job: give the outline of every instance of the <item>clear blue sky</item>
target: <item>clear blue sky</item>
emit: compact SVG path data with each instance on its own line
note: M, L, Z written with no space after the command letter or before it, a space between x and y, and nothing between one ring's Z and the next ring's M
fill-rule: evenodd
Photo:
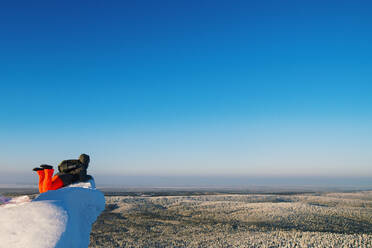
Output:
M8 1L0 6L0 174L27 172L32 177L31 169L42 163L58 164L61 160L76 157L84 151L92 156L91 174L142 175L270 175L372 176L372 31L371 4L367 1L49 1Z

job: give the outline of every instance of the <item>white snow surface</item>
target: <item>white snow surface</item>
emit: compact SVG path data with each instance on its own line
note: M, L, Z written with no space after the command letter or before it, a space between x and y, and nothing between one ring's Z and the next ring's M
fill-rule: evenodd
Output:
M31 248L77 248L88 247L89 243L89 238L92 225L98 216L105 209L105 199L103 194L95 188L94 179L87 182L75 184L60 189L43 193L32 201L26 196L18 197L11 199L5 204L0 206L0 248L22 248L26 247Z

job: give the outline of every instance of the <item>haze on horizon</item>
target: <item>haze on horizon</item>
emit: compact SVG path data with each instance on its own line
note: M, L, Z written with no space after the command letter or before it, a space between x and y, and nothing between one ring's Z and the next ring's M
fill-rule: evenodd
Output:
M110 175L131 177L149 176L208 177L335 177L372 178L372 73L371 66L372 18L369 12L372 6L369 2L325 1L321 2L275 1L193 1L89 2L17 1L4 3L0 11L0 163L0 182L8 182L20 175L16 181L27 181L33 176L31 169L43 163L55 165L65 159L76 158L81 153L92 155L90 174L103 178L104 183L110 183Z

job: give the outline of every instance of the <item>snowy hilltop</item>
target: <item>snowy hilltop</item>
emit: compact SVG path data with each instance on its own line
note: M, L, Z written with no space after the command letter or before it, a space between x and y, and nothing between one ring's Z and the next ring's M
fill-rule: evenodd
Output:
M49 248L53 247L60 248L88 247L91 228L93 223L105 207L105 199L103 194L95 188L94 179L85 183L71 184L73 185L41 194L31 202L27 196L10 199L4 205L0 205L0 248L10 247L15 248Z

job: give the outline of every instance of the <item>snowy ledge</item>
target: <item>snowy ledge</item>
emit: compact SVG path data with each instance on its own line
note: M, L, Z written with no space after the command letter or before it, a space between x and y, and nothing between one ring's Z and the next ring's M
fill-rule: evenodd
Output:
M93 179L88 182L75 184L53 191L49 191L39 195L35 200L31 201L26 197L15 198L6 204L0 206L0 247L25 248L23 247L36 248L61 248L88 247L90 234L92 225L96 219L105 207L105 200L104 196L100 191L95 189L95 184Z

